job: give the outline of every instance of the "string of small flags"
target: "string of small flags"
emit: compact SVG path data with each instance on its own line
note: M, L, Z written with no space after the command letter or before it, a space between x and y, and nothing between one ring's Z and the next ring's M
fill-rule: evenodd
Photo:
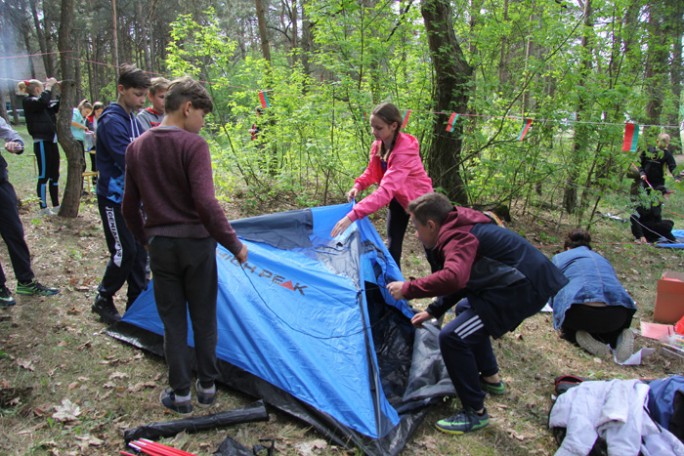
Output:
M516 138L516 141L523 141L527 135L535 119L515 116L501 116L469 114L460 114L455 112L451 112L444 130L451 133L455 131L455 127L461 116L473 117L496 118L506 118L522 120L522 126L520 131ZM669 128L667 129L678 128L678 126L662 125L640 125L630 121L624 123L625 127L622 150L623 152L636 152L640 128L650 127ZM617 123L582 121L577 121L565 119L563 120L538 119L537 122L562 122L568 124L589 124L605 126L610 126L623 125ZM271 106L265 90L259 90L258 94L262 108L268 108ZM403 113L401 129L404 129L408 123L413 110L409 109ZM367 122L367 116L365 112L361 112L363 122ZM442 112L435 112L435 114L447 114Z

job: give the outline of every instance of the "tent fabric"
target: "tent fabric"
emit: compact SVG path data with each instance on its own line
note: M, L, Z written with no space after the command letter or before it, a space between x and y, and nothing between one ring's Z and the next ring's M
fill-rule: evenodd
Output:
M656 242L654 246L661 248L680 249L684 249L684 230L678 229L673 229L672 233L676 240L676 242L668 241L670 240Z
M410 323L413 311L406 302L394 300L384 287L388 282L402 279L401 273L370 221L364 218L355 222L346 232L334 239L328 236L334 224L350 210L350 203L248 218L231 223L249 250L248 262L241 266L228 251L219 246L217 252L219 290L217 316L219 333L217 351L221 373L220 382L263 401L309 423L334 442L350 448L357 447L367 454L397 454L421 422L428 405L454 392L439 353L436 328L414 329ZM151 285L109 331L112 336L162 355L163 326L157 312ZM192 328L189 324L189 345L193 345Z

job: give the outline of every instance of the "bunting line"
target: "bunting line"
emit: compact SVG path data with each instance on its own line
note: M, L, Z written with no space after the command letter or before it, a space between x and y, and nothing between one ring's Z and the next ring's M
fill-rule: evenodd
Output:
M626 125L622 123L609 122L581 121L565 119L561 120L557 119L533 119L539 123L588 124L586 125L609 126ZM60 55L65 53L57 51L42 53L39 52L33 53L6 55L0 55L0 61L17 59L22 58L38 58L45 55ZM463 113L457 115L456 120L460 117L478 117L488 119L500 119L505 118L525 121L529 119L519 116ZM109 67L115 70L114 65L108 62L104 62L78 57L64 56L65 59ZM652 124L634 124L638 127L644 128L649 127L655 127L665 129L673 129L680 130L680 125ZM251 90L257 90L252 87L241 85L223 85L228 87ZM269 108L270 104L266 96L266 92L270 92L274 89L269 89L265 90L259 90L260 101L262 92ZM0 77L0 81L8 81L19 82L23 80L14 78ZM200 80L201 83L209 85L215 84L210 81L204 80ZM145 72L151 75L164 75L161 73L146 71ZM455 113L435 112L430 112L430 114L453 114ZM69 51L68 54L74 54L76 51ZM321 82L320 85L325 85L327 82ZM329 82L329 84L334 84L337 82Z

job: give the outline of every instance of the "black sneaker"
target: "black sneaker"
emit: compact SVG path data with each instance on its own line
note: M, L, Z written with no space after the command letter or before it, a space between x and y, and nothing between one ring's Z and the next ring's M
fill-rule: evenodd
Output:
M25 283L19 282L17 283L16 292L18 295L41 296L50 296L58 294L60 292L59 289L45 286L40 283L34 278L31 282Z
M192 412L192 403L190 397L186 400L181 401L177 401L175 392L170 388L166 388L160 395L160 402L167 408L175 412L182 414L187 414Z
M209 407L214 404L216 397L216 386L214 385L210 388L203 388L200 383L199 379L198 379L195 386L197 398L198 405L204 408Z
M473 410L468 408L465 408L452 416L438 421L436 424L437 429L443 432L451 434L462 434L478 430L485 427L489 424L489 416L486 409L480 414Z
M9 289L4 285L0 287L0 307L8 307L15 306L16 302L11 293Z
M104 323L108 324L112 324L117 322L121 320L121 316L117 310L115 306L111 297L107 298L98 293L95 299L95 301L91 308L92 311L100 316L100 320Z

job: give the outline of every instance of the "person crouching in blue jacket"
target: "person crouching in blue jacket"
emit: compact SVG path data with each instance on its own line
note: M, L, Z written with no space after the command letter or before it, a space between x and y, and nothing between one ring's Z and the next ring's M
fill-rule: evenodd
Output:
M562 273L538 250L518 234L499 226L483 213L464 207L454 207L446 196L436 193L428 193L412 201L407 207L418 237L426 249L431 249L438 269L426 277L404 282L399 281L388 284L387 288L395 299L408 299L441 296L424 311L418 312L410 321L418 328L426 321L441 316L457 302L457 316L442 328L439 337L440 350L450 377L463 408L452 416L438 421L435 425L440 431L453 434L461 434L481 429L489 424L489 416L484 405L485 393L504 394L505 388L499 376L498 364L492 348L490 337L498 338L518 327L523 320L539 311L568 281Z
M632 354L633 342L633 333L628 329L636 309L635 302L623 287L609 261L591 249L591 235L583 229L575 229L568 234L564 246L565 251L554 256L552 261L570 281L551 301L554 320L554 328L561 331L561 337L577 344L595 356L606 356L610 354L609 346L616 348L618 361L624 361Z

